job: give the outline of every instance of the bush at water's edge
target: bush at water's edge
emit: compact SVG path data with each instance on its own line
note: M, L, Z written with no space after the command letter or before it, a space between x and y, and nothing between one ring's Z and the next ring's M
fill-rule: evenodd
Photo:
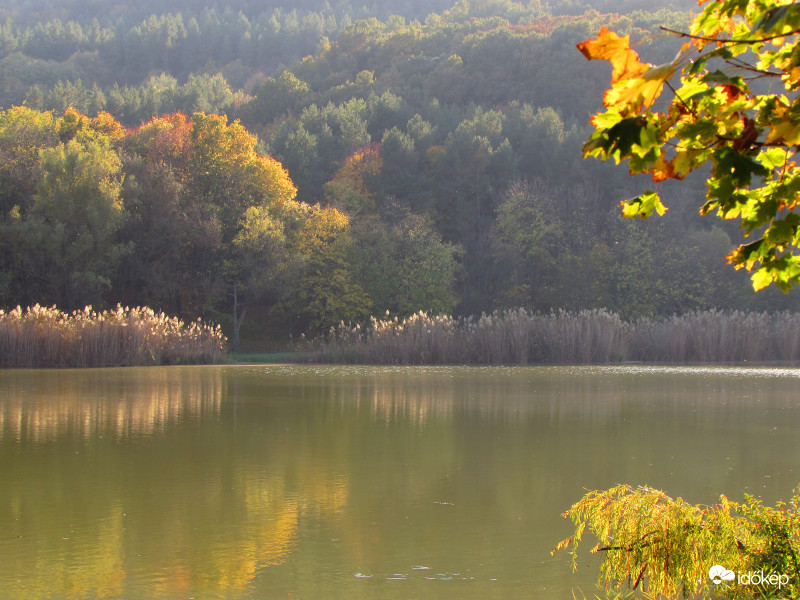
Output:
M794 363L800 360L800 314L709 310L694 312L659 320L647 319L631 323L606 310L561 311L544 314L515 309L472 317L431 316L421 312L404 319L372 319L367 327L341 324L309 344L303 359L310 362L381 364L605 364L629 361L656 363Z
M65 313L54 307L42 307L38 305L23 310L19 307L8 312L0 310L0 367L94 367L181 364L211 364L224 362L226 339L219 327L205 324L198 320L187 325L182 321L145 307L130 308L118 306L115 310L96 312L87 306L84 310Z

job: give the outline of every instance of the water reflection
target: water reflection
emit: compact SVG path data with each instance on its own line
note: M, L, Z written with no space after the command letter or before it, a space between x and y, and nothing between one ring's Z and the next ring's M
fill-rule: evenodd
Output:
M798 371L610 368L389 368L272 366L76 371L0 371L0 586L10 598L263 598L267 597L406 598L569 597L574 582L591 583L593 570L575 579L564 560L550 558L549 549L570 530L559 515L588 488L604 488L622 482L654 485L693 502L714 502L722 491L736 497L749 490L771 502L786 495L800 475L793 459L800 452ZM459 585L458 591L433 586Z
M345 367L333 366L293 367L251 367L244 370L249 376L268 377L278 386L280 381L305 397L316 396L343 414L350 411L369 414L371 419L388 423L402 421L423 427L430 421L448 421L459 415L495 421L517 422L528 419L546 420L553 424L577 419L601 428L628 418L632 409L650 410L655 406L661 411L695 412L699 406L705 413L718 409L729 415L732 410L749 410L753 404L764 403L779 409L796 409L800 404L796 388L800 376L800 369L721 367L651 367L647 366L605 367L458 367Z
M6 598L123 598L234 597L245 593L260 570L284 564L296 545L300 520L335 518L348 501L349 482L336 468L324 468L315 457L296 453L291 444L275 444L250 423L231 419L235 397L223 412L224 394L236 387L237 377L220 368L202 369L141 369L78 371L7 371L0 375L0 462L4 485L0 489L0 581Z
M0 374L0 442L9 437L19 442L48 442L67 435L88 439L100 436L124 438L161 433L182 421L218 415L222 396L222 377L219 369L154 368L146 370L107 369L102 371L68 370L55 372L24 370L10 370Z

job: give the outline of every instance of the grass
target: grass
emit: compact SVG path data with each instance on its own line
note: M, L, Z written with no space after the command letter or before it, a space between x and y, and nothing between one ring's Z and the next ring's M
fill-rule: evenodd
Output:
M771 362L792 363L800 360L800 314L708 310L658 320L646 319L631 323L606 310L561 311L544 314L517 309L470 317L433 316L420 312L404 319L372 319L367 326L341 324L307 345L303 360L315 362L386 364L605 364L631 361L657 363L692 364L766 363Z
M180 320L144 307L124 308L118 305L116 309L98 312L87 306L84 310L65 313L54 307L42 307L37 304L24 310L19 307L8 312L0 310L0 367L95 367L182 364L207 364L224 362L226 340L218 326L213 327L198 320L187 324Z

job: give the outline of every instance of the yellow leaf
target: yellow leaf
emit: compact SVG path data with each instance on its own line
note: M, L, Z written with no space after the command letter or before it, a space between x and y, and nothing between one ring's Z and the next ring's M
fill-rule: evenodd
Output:
M652 170L653 176L653 181L657 183L673 177L678 179L682 179L682 176L676 176L676 175L673 165L673 161L666 161L664 152L663 151L657 160L653 164Z
M608 107L614 106L619 108L622 114L629 114L629 111L638 112L643 109L649 109L659 96L665 82L674 72L674 67L671 63L657 67L649 68L640 76L632 77L618 83L606 92L603 103Z
M766 143L769 144L780 140L784 146L794 146L800 144L800 123L789 119L785 119L778 122L771 127L766 139Z
M589 60L596 59L602 59L611 62L613 69L611 83L615 83L622 79L640 74L646 71L650 65L641 62L637 53L630 48L630 36L621 37L604 26L598 34L596 39L584 41L576 46Z
M784 76L784 81L789 84L795 84L800 82L800 67L794 67L789 69Z

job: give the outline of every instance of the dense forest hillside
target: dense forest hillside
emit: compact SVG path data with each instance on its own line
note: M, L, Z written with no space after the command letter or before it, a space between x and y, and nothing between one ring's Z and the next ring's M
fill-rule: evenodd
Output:
M589 116L598 109L610 72L587 62L574 47L605 25L643 41L638 50L653 63L675 55L676 40L660 35L659 26L686 27L693 3L621 2L518 3L505 0L462 2L382 2L356 7L349 2L212 2L186 0L169 3L43 2L31 0L0 11L0 182L0 306L40 302L71 309L85 304L143 303L187 317L210 316L237 330L248 307L270 322L274 335L320 330L343 319L364 319L370 314L409 314L418 310L467 314L520 306L535 310L607 307L630 319L710 308L792 308L797 294L752 293L747 276L726 266L724 256L742 236L736 228L698 218L702 180L661 190L672 208L665 217L644 222L622 221L618 205L632 183L620 170L580 158Z

